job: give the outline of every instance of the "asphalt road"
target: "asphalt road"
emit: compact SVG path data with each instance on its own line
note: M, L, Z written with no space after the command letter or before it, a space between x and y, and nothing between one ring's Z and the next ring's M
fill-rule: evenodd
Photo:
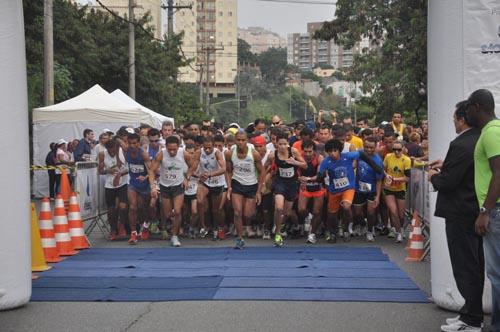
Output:
M109 303L41 302L33 302L21 308L0 313L0 332L43 331L213 331L223 332L246 331L439 331L445 319L457 315L439 308L434 303L422 304L338 302L231 301L184 301L178 302ZM397 245L391 240L379 237L374 244L368 244L361 238L354 238L348 245L363 246L378 246L414 280L425 293L430 294L430 263L426 261L417 263L409 263L404 260L406 253L402 244ZM184 247L230 246L234 243L229 239L218 242L202 239L182 241ZM91 238L95 247L128 247L126 242L107 242L97 235ZM159 247L167 245L164 241L153 240L139 243L138 247ZM270 241L250 239L246 245L264 246L271 245ZM290 246L304 246L304 240L289 240L286 244ZM316 245L330 245L321 241Z

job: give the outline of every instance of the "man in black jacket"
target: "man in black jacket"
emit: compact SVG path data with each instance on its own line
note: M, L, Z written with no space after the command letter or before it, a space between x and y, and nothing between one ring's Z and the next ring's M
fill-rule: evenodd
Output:
M447 325L441 327L441 331L481 331L481 325L483 321L482 298L484 283L484 258L482 238L475 233L474 225L479 209L475 193L474 182L474 149L480 134L478 130L469 126L465 112L466 102L457 103L454 115L454 125L458 135L451 143L444 162L439 160L432 163L429 172L429 179L434 188L438 192L435 215L445 219L447 239L453 273L459 292L465 300L465 305L459 310L460 316L446 320Z

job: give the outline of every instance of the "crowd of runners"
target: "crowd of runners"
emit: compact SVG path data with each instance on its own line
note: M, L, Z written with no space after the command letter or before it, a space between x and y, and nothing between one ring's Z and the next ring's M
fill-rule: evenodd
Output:
M223 240L230 236L235 238L235 248L244 248L246 238L272 239L275 246L283 246L286 237L301 238L314 245L321 237L327 242L350 241L352 236L365 236L367 241L374 241L376 235L389 236L402 243L404 235L406 189L412 167L426 164L427 158L427 120L415 125L403 124L401 113L395 113L390 121L371 128L364 118L354 123L349 117L338 122L334 111L328 118L321 111L316 122L299 122L286 126L278 116L274 116L270 124L259 118L244 128L235 123L226 126L208 121L201 123L189 123L177 128L170 122L164 122L159 129L144 125L137 128L123 127L114 132L107 130L100 134L96 142L93 130L86 129L81 140L68 143L63 139L51 145L51 150L47 156L47 164L63 167L71 165L74 161L95 160L99 162L99 172L103 178L111 240L126 238L131 245L156 234L176 247L181 246L180 237L211 237L215 240ZM51 197L57 191L59 176L53 172L51 179Z

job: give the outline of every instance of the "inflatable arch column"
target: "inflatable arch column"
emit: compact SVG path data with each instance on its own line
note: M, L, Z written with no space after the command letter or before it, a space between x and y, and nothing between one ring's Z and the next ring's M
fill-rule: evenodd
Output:
M30 201L29 146L27 90L24 29L23 18L23 6L21 0L1 0L0 5L0 117L0 134L2 138L0 142L0 151L4 152L0 166L0 187L2 191L0 195L0 267L0 310L4 310L18 307L27 303L31 295Z
M452 116L456 103L467 98L475 89L486 88L493 92L496 101L497 113L500 106L500 57L500 5L497 0L433 0L428 2L428 98L430 149L430 160L444 159L451 140L456 137L452 120ZM444 220L433 216L435 208L436 193L430 192L431 256L431 271L432 297L438 306L452 310L459 310L465 301L458 291L453 277L447 245ZM485 312L491 312L491 284L486 279L483 302Z

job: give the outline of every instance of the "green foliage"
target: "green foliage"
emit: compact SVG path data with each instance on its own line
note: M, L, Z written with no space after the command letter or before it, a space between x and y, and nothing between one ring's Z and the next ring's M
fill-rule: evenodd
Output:
M376 120L389 119L394 111L403 112L406 117L414 115L418 119L421 111L426 110L426 88L427 74L426 70L427 16L427 0L408 1L398 0L338 0L336 7L336 18L324 25L322 29L316 32L315 37L326 40L332 39L346 47L351 47L364 36L368 36L375 47L369 52L356 56L353 67L343 73L344 78L351 81L362 82L363 90L371 93L368 104L376 110Z
M251 45L246 42L245 40L238 38L237 42L238 62L241 63L255 64L258 62L257 57L257 55L251 52Z
M258 63L260 67L262 74L263 80L270 84L274 86L280 86L284 85L287 66L287 56L286 49L282 48L271 48L266 51L259 54L258 59Z
M86 7L79 8L76 4L63 0L54 0L54 86L56 103L81 93L95 84L99 84L105 89L110 92L118 88L128 93L128 23L103 11L90 10ZM147 24L152 18L147 14L137 20L137 24L145 26L148 33L139 28L135 28L136 74L136 98L139 103L160 113L173 117L180 122L198 119L201 113L195 88L185 84L181 84L176 81L179 68L188 64L181 55L180 49L183 35L179 34L167 39L163 42L152 39L153 31ZM32 1L24 0L24 12L28 82L29 105L30 109L41 106L43 101L43 1Z

